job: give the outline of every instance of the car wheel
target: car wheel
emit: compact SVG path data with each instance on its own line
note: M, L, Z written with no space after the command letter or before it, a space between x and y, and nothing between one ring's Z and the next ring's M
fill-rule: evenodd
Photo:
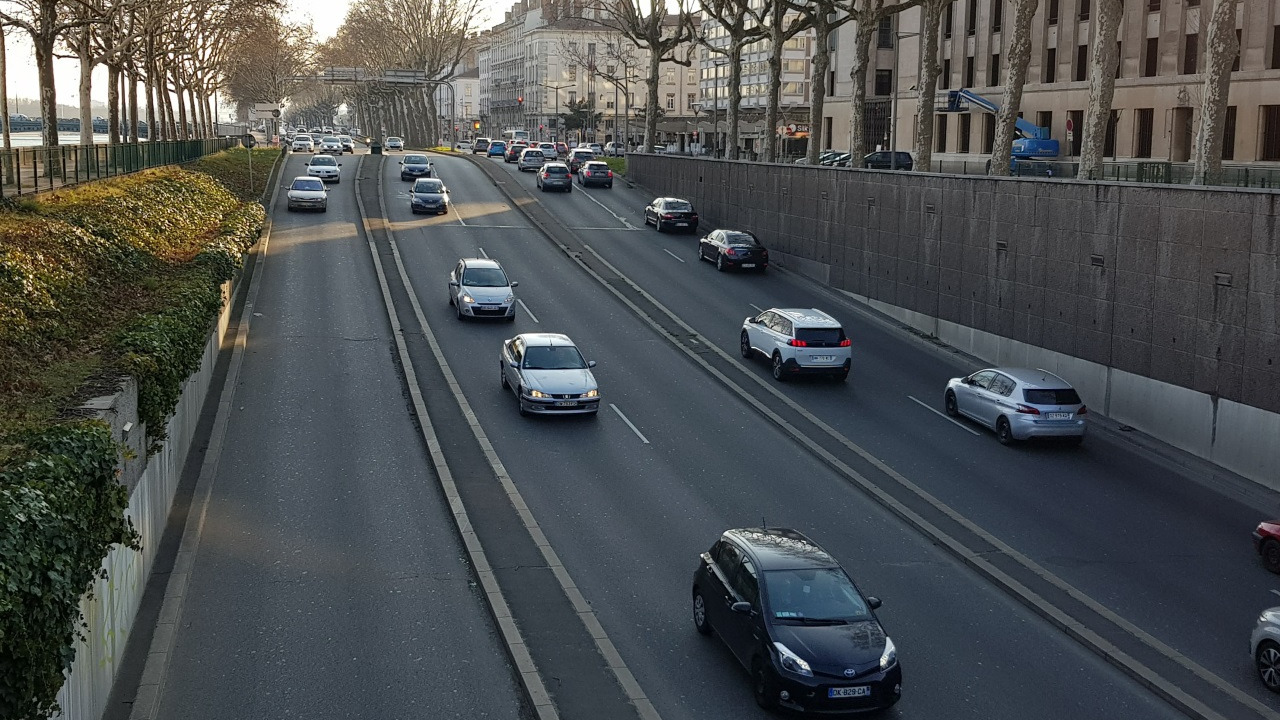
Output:
M505 375L505 368L502 362L500 360L500 386L505 390L510 388L509 383Z
M1258 648L1255 658L1255 663L1259 677L1270 691L1280 692L1280 646L1271 641L1264 641Z
M661 219L655 219L655 227L657 232L661 233L665 232Z
M781 382L785 382L786 378L783 361L779 353L775 351L772 357L772 374L775 380Z
M567 193L571 193L573 189L572 185L565 187L565 192Z
M530 414L528 410L525 407L522 399L523 391L523 387L517 387L516 392L519 414L522 416L526 416Z
M1274 573L1280 573L1280 543L1273 539L1268 539L1263 544L1261 548L1261 555L1265 568Z
M460 322L466 322L467 316L463 312L461 308L460 304L455 301L454 304L456 315Z
M957 399L953 391L946 391L944 398L944 404L946 415L953 417L958 417L959 415Z
M604 186L608 189L612 189L613 185L611 182Z
M773 710L777 708L778 704L777 694L774 687L774 683L771 679L768 671L760 658L756 658L752 664L752 678L753 694L758 705L765 710Z
M711 635L711 627L707 613L706 603L700 591L694 589L693 596L693 618L695 629L702 635Z
M295 208L292 206L287 206L287 212L294 212Z
M740 336L740 353L743 358L750 359L753 353L748 333L744 330Z
M320 208L320 212L325 213L327 213L327 206L323 206Z
M846 369L834 375L833 377L836 382L846 382L850 374L850 370Z
M1010 445L1015 441L1011 431L1011 426L1007 418L1002 417L998 419L996 427L997 438L1002 445Z
M726 267L723 261L723 255L717 253L716 264L716 269L721 272L725 272Z

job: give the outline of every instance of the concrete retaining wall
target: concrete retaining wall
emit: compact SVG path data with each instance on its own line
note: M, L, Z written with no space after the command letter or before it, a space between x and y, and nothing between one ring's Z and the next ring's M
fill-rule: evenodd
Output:
M103 715L145 588L212 378L217 357L230 321L232 283L223 284L223 309L207 341L199 371L187 379L179 404L167 424L167 440L158 451L148 457L145 451L146 431L137 415L137 389L135 380L126 377L119 392L87 403L111 428L116 440L132 449L131 458L121 459L122 481L130 487L130 500L126 513L140 535L141 553L116 545L102 562L108 579L96 581L92 599L82 597L81 610L86 624L85 639L76 643L76 659L58 698L66 720L99 720Z
M1280 193L1252 190L900 173L734 162L674 156L629 155L628 178L657 192L691 199L709 226L728 225L758 232L778 263L843 291L912 326L991 363L1043 367L1064 375L1080 388L1087 403L1111 417L1276 489L1280 484L1280 295Z

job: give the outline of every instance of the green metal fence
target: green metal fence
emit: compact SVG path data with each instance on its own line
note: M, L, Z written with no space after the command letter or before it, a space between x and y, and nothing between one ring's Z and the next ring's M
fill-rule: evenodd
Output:
M127 174L150 168L186 162L241 145L239 137L196 140L14 148L8 152L0 150L0 198L45 191L72 184Z

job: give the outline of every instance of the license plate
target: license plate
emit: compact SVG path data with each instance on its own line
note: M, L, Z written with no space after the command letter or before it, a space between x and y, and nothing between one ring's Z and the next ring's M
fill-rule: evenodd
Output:
M686 226L689 224L686 222L678 222L677 221L676 226Z
M819 355L811 357L812 361L817 362L830 362L834 361L835 357L831 355Z
M1045 418L1052 420L1067 420L1071 419L1073 414L1069 412L1049 412L1045 414Z
M557 407L575 407L579 405L578 401L572 400L567 401L557 401L553 404Z
M743 263L742 266L744 268L752 268L756 267L756 263Z
M871 695L869 686L856 686L852 687L835 687L829 688L828 695L829 698L863 697Z

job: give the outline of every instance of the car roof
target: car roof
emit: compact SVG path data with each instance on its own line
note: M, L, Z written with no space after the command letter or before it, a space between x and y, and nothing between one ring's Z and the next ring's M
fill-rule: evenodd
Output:
M545 169L554 167L568 169L567 163L556 161L558 162L548 162L541 166Z
M336 160L336 157L330 154L317 154L312 156L312 160L319 158L327 158Z
M567 335L557 333L526 333L516 336L525 342L526 346L570 346L577 347Z
M772 310L790 319L794 325L802 327L826 327L837 328L841 327L841 323L830 315L816 308L773 308Z
M409 163L411 158L420 158L430 164L430 161L425 154L417 153L413 153L404 155L404 162Z
M523 153L542 153L541 148L535 147L529 146L531 147L526 147Z
M821 547L798 531L788 528L741 528L724 531L724 536L747 549L754 564L763 571L804 568L822 568L839 567L839 563Z
M1069 383L1060 377L1046 370L1040 369L1016 368L1001 368L986 368L994 370L1008 376L1027 389L1063 389L1072 387Z
M320 181L320 179L313 176L307 175L302 176L295 176L294 181L300 180L313 181Z

